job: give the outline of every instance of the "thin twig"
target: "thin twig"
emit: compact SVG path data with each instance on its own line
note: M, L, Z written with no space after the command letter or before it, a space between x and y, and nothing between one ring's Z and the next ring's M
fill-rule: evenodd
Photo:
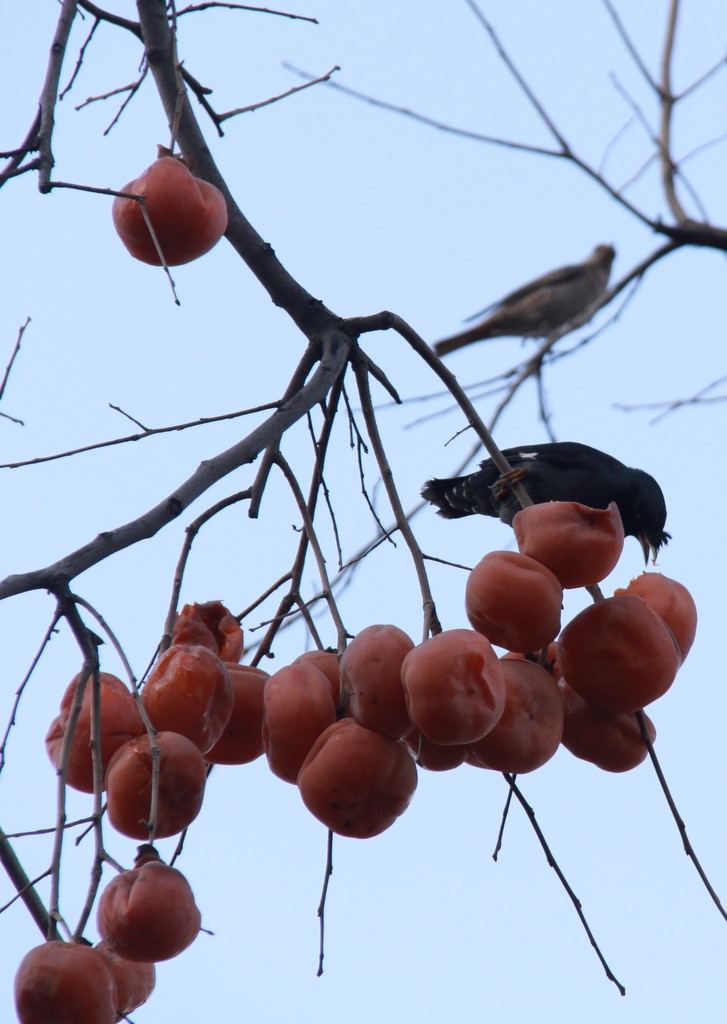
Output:
M611 970L596 941L583 911L581 902L568 882L562 870L555 859L536 818L534 810L526 800L515 782L514 776L507 773L503 773L506 782L525 812L545 854L548 865L554 870L560 882L571 901L592 946L603 968L608 979L614 983L622 996L626 993L625 987L620 983Z
M678 810L667 783L649 735L643 711L637 711L636 715L642 739L646 745L651 762L672 815L679 831L685 853L691 860L706 890L723 918L727 921L727 913L702 866L688 836L685 823Z

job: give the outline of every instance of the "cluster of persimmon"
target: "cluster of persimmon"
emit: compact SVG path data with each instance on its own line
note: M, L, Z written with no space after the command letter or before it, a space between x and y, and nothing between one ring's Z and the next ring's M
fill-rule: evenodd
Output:
M333 651L308 651L273 674L239 662L244 644L239 623L219 601L185 606L177 618L170 646L154 665L141 695L134 695L108 672L85 682L77 676L66 691L45 743L56 769L64 766L68 784L89 793L101 777L109 822L121 833L135 839L149 838L155 756L158 760L154 836L179 834L200 812L210 765L246 764L265 754L272 773L297 787L306 807L334 833L364 839L383 832L406 810L417 786L417 767L441 772L464 764L514 774L532 772L551 759L560 746L610 772L624 772L641 763L656 735L651 720L635 714L667 691L692 644L696 629L695 605L686 587L656 572L645 572L612 597L598 599L560 630L564 589L597 585L615 568L623 546L623 529L616 505L597 511L575 503L552 503L523 509L513 521L519 551L491 551L472 569L465 588L465 612L472 628L448 629L418 644L394 624L369 625L356 635L340 657ZM201 920L184 876L161 862L152 847L143 847L135 869L119 874L101 894L98 911L99 947L50 942L28 953L16 977L16 999L22 1024L52 1024L55 1020L43 998L43 973L98 975L99 988L111 991L112 1011L94 1017L87 1008L75 1011L78 986L69 980L74 1018L98 1024L117 1020L146 999L154 984L153 963L179 954L196 937ZM93 764L91 737L97 728L101 765ZM132 985L114 977L139 968ZM92 716L94 684L101 713ZM153 727L151 740L138 705ZM96 968L85 967L94 953Z

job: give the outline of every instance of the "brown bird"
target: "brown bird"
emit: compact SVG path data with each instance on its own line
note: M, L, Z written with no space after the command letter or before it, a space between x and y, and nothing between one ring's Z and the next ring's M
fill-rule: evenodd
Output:
M470 328L439 341L433 347L437 355L442 356L474 342L497 337L514 336L535 338L546 337L567 324L597 302L605 293L615 252L611 245L598 245L590 257L580 264L569 265L550 272L513 291L488 309L496 309L489 317Z

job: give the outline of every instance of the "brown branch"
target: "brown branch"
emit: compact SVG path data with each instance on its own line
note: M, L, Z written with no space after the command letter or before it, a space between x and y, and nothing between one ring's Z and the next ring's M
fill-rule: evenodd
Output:
M606 974L607 978L615 984L621 995L625 995L626 990L612 972L601 951L589 926L580 902L554 857L542 831L536 819L534 809L525 799L515 782L515 776L507 773L502 773L505 780L526 814L542 848L549 866L553 869L572 903L591 944Z
M221 0L207 0L207 2L191 5L176 12L177 18L189 13L193 13L213 8L221 8L268 14L285 18L303 21L318 25L320 21L313 17L300 15L268 8L252 6L229 2L221 2Z
M46 194L50 189L50 180L54 162L52 151L52 140L54 125L54 111L59 89L60 75L72 25L76 14L77 0L62 0L61 10L50 52L50 57L39 103L40 107L40 122L37 135L39 155L39 191Z
M8 876L16 889L17 897L22 900L45 939L58 939L58 932L56 922L51 917L43 902L40 898L35 887L37 883L47 876L47 871L33 880L28 877L5 833L0 830L0 861ZM7 903L2 909L6 909L11 903Z
M649 735L643 711L637 711L636 716L642 738L647 748L650 759L663 793L680 834L684 851L691 860L706 890L723 918L727 921L727 913L706 874L688 837L685 823L680 814L669 788L654 749L653 744Z
M13 469L61 459L107 447L134 442L150 437L171 432L176 432L217 422L225 421L266 411L279 408L281 402L273 402L232 413L228 413L210 417L201 417L193 421L156 428L147 428L117 406L109 403L110 408L121 413L133 422L142 427L142 432L135 434L91 444L63 452L13 463L0 464L0 469Z
M54 593L81 572L139 541L154 536L210 487L236 469L249 463L325 397L345 364L348 356L349 339L339 331L331 330L325 338L324 352L319 366L308 382L299 392L245 438L225 451L201 463L197 470L173 492L154 507L139 517L114 530L103 532L97 538L51 565L41 569L8 577L0 583L0 599L37 589L48 589Z
M676 167L672 154L672 118L675 101L671 84L671 64L673 55L679 6L679 0L671 0L661 62L661 80L659 91L661 112L659 146L662 184L667 202L676 222L681 223L687 220L686 214L678 198L675 185Z
M386 110L442 132L471 140L495 145L538 155L553 157L563 157L562 152L549 148L523 143L497 136L493 136L454 126L405 107L366 94L334 81L329 81L326 86L376 108ZM308 79L314 78L311 74L300 69L289 63L284 63L283 66L298 76Z
M442 627L436 612L436 607L429 582L423 555L414 535L398 494L393 474L380 435L370 390L368 370L364 361L358 358L358 352L352 354L352 363L357 382L364 420L373 451L376 458L396 524L410 552L420 589L422 600L424 620L423 625L423 639L426 640L430 635L441 632Z
M248 489L237 493L223 499L212 506L195 519L186 529L184 541L174 574L172 593L165 622L164 631L158 647L159 654L165 652L171 643L174 626L176 621L179 598L184 574L193 543L202 527L221 511L241 501L250 499L252 491Z
M216 119L219 123L241 114L252 112L285 99L310 87L323 83L328 82L335 72L340 71L340 67L336 64L325 74L309 81L300 86L293 87L280 94L247 106L238 108L222 113L216 115Z

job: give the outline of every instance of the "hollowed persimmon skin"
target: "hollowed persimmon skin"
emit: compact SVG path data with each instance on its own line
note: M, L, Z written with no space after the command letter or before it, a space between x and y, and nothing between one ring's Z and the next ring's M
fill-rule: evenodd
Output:
M596 602L579 613L563 630L557 642L557 659L564 678L573 690L594 706L618 713L632 713L655 701L669 689L681 662L680 653L672 634L655 612L639 596L619 595Z
M345 718L328 727L319 737L306 757L298 777L298 786L304 803L314 816L335 833L356 838L370 838L386 830L407 808L417 786L417 770L412 758L402 743L365 728L351 718Z
M628 594L641 597L664 622L671 630L681 654L682 662L686 657L695 639L697 624L697 611L695 603L688 589L682 584L660 573L652 572L644 572L631 581L626 588L616 590L615 595Z
M244 638L242 629L237 620L220 601L211 601L203 603L186 604L178 615L173 630L172 645L199 645L207 647L220 657L224 662L239 662L243 649Z
M15 975L14 990L16 1011L20 1024L112 1024L116 1021L116 986L111 969L102 953L88 945L53 940L34 947L24 956Z
M155 742L160 751L158 803L155 836L161 838L178 834L196 818L202 806L206 782L206 769L202 755L192 741L180 734L164 731L157 734ZM115 753L106 772L107 812L112 826L122 834L135 839L146 839L148 835L148 821L151 809L152 773L153 771L150 738L146 734L126 744Z
M128 960L146 962L158 962L175 957L192 943L200 930L201 917L188 882L180 872L157 859L147 860L131 870L122 872L112 879L100 895L97 912L97 926L99 933L113 951Z
M193 741L204 755L216 743L230 718L233 705L233 690L226 666L214 652L201 645L172 645L156 662L142 691L145 708L155 728L181 734Z
M100 716L100 747L103 773L115 752L129 740L144 733L144 726L134 698L128 688L116 676L102 671L99 675ZM84 792L93 792L93 771L91 741L91 718L93 679L89 678L86 683L81 709L72 741L66 779L67 783L74 788ZM81 677L77 674L68 686L61 701L59 714L50 725L45 741L47 753L55 767L59 768L62 745L71 712L76 689Z
M505 680L506 697L504 711L495 727L479 741L469 745L469 763L503 772L522 774L533 771L546 763L556 752L561 742L564 712L562 695L554 678L545 668L532 662L501 659Z
M636 716L630 713L615 713L596 708L573 691L563 679L560 684L564 702L564 720L562 744L574 756L592 763L603 770L615 773L622 773L633 769L644 761L648 752ZM652 745L656 738L656 730L650 718L644 714L646 726Z
M505 686L502 666L488 640L477 632L465 629L455 629L440 633L412 649L402 663L401 675L410 719L426 738L438 745L467 744L481 738L495 726L505 706Z
M559 633L563 589L556 576L546 567L535 560L518 552L496 551L487 554L472 570L467 581L465 596L466 613L472 627L496 645L515 652L536 651L548 645Z
M342 656L340 666L342 689L348 696L348 713L362 725L392 739L399 739L411 726L401 675L402 663L415 644L406 633L394 625L377 624L366 627L353 638Z
M254 666L225 663L233 689L233 708L229 719L218 741L204 756L206 761L213 764L246 764L261 756L264 748L262 734L264 687L270 674Z
M262 731L263 744L271 771L283 780L295 784L302 765L309 751L322 732L336 720L336 709L329 680L315 665L308 663L294 663L279 670L264 683L264 713Z
M533 558L551 570L565 589L595 585L609 575L619 560L624 545L624 529L617 505L613 501L606 510L592 508L576 502L553 502L531 505L516 514L512 524L519 550L523 554Z

